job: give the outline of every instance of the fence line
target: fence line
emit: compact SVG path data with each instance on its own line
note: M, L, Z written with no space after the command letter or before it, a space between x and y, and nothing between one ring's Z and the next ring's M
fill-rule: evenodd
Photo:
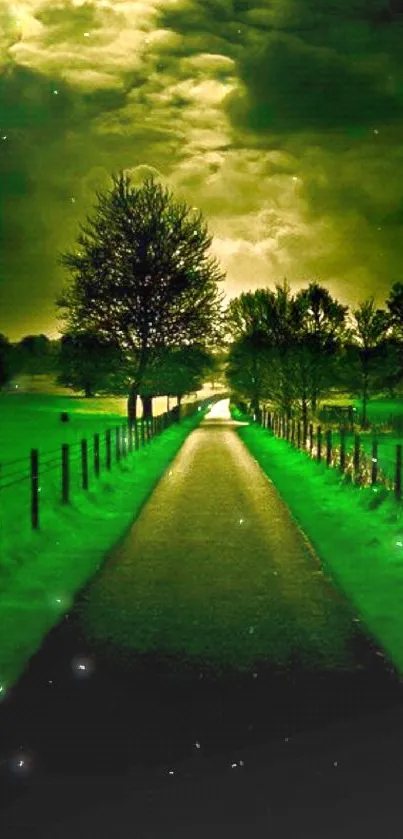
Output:
M379 439L374 435L371 444L371 456L365 451L360 434L356 432L353 437L353 447L351 451L347 451L346 442L346 430L344 426L339 426L339 446L335 446L332 429L328 427L325 432L325 460L323 456L323 430L320 424L309 423L306 443L303 438L301 419L296 422L296 433L291 433L291 444L295 447L309 455L318 462L325 462L328 467L338 468L341 473L349 477L358 485L375 487L380 484L394 490L394 494L397 501L402 501L402 473L403 447L401 443L395 445L394 472L393 477L379 467ZM275 436L290 442L290 436L288 430L290 420L281 412L268 412L262 412L260 424ZM295 428L295 422L291 420L291 429Z
M102 433L95 433L90 441L84 438L74 443L63 443L58 449L42 453L36 448L31 449L29 457L29 472L23 475L19 472L3 475L3 465L0 463L0 506L2 492L25 481L29 487L31 528L38 531L40 527L40 508L41 476L53 470L61 467L60 504L70 504L71 465L80 461L81 490L88 491L90 484L90 462L92 466L92 475L97 479L104 467L110 473L113 463L118 464L130 454L142 447L148 445L152 439L181 419L190 416L217 398L215 396L192 403L184 403L179 412L176 405L170 411L149 419L141 418L132 425L125 423L107 429ZM58 450L60 458L46 461L46 457ZM20 476L14 481L3 483L4 479L14 475ZM103 453L101 446L101 435L104 439L105 449ZM27 461L26 456L13 462ZM9 461L5 465L13 463Z

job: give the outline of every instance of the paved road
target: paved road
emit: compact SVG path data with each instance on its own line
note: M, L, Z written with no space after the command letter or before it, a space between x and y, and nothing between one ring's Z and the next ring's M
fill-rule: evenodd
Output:
M197 430L193 431L128 534L90 590L84 616L87 630L98 640L112 639L127 649L176 653L186 657L207 660L214 666L246 667L259 658L284 667L291 656L313 667L351 666L353 651L351 646L352 612L326 583L314 552L292 520L284 503L236 434L236 428L225 402L217 405Z
M136 522L79 599L69 617L53 630L0 710L0 754L13 754L12 769L0 765L0 799L6 807L0 825L1 839L49 839L136 836L140 839L218 836L284 837L378 837L380 829L396 839L403 773L403 721L401 684L373 646L361 633L348 604L325 582L317 559L292 521L284 504L238 438L234 423L213 416L192 433Z

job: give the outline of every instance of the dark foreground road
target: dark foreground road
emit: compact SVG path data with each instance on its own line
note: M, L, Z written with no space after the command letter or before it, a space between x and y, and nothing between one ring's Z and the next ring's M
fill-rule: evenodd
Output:
M401 836L399 809L403 776L403 707L400 681L377 647L366 638L351 608L322 575L318 559L293 523L276 492L237 437L235 426L226 420L210 419L192 433L130 532L77 601L74 611L54 630L0 709L0 754L3 758L1 838L31 836L39 839L151 837L316 837Z

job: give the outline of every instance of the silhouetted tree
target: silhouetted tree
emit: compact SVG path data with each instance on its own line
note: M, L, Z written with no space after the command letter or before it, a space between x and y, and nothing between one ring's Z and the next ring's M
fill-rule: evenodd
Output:
M376 308L373 296L363 301L353 313L352 336L354 343L347 348L348 375L354 376L354 366L358 371L359 389L362 402L362 423L365 428L367 424L367 408L373 384L379 374L379 361L383 342L390 327L390 318L385 310Z
M16 364L19 373L30 375L36 375L50 373L54 368L54 363L55 359L53 343L44 333L37 335L28 335L21 339L16 345Z
M298 343L300 372L303 395L302 402L306 397L310 402L312 411L316 411L318 400L329 385L333 374L333 362L345 336L347 307L334 300L327 289L315 282L311 282L306 289L302 289L296 294L295 302L300 314L300 319L298 333Z
M217 285L224 277L215 259L207 254L212 240L200 213L193 214L186 205L175 202L171 193L151 178L147 178L141 187L135 188L127 175L122 172L113 179L112 188L104 194L97 192L98 204L95 217L82 227L78 238L79 252L62 254L61 263L73 273L73 281L57 299L57 305L62 312L68 331L92 330L119 346L130 376L128 407L128 422L135 421L137 397L154 356L166 347L184 348L202 344L207 347L220 337L222 296Z
M185 394L193 393L201 388L207 375L214 367L214 356L202 346L193 345L187 348L167 348L161 351L155 358L153 364L148 366L141 390L141 395L143 399L143 405L147 405L146 399L153 396L164 395L176 397L179 406Z
M84 391L85 397L89 398L94 396L96 392L115 392L117 371L121 368L120 350L116 344L90 331L78 333L70 333L62 336L58 364L59 372L57 376L58 383L75 391Z
M15 357L15 352L13 346L5 335L0 334L0 390L5 386L12 377L14 373Z

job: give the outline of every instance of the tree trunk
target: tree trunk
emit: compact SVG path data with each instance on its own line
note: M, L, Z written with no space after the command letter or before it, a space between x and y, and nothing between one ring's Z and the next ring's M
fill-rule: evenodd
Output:
M131 427L136 423L137 413L137 398L139 389L142 382L146 366L147 352L147 347L143 346L141 349L139 364L136 373L136 380L130 384L127 404L128 418L128 423Z
M171 396L167 395L167 412L169 412L170 408L170 397Z
M93 396L93 392L90 384L89 383L85 383L84 388L85 394L85 398L92 398Z
M143 396L139 397L141 398L143 409L143 419L147 420L151 419L153 415L152 406L152 397L150 396Z
M363 401L362 424L365 429L367 425L367 407L369 395L368 394L368 381L366 376L363 383Z
M129 388L129 393L127 403L128 420L128 424L131 426L135 425L136 421L137 409L137 383L132 383Z

